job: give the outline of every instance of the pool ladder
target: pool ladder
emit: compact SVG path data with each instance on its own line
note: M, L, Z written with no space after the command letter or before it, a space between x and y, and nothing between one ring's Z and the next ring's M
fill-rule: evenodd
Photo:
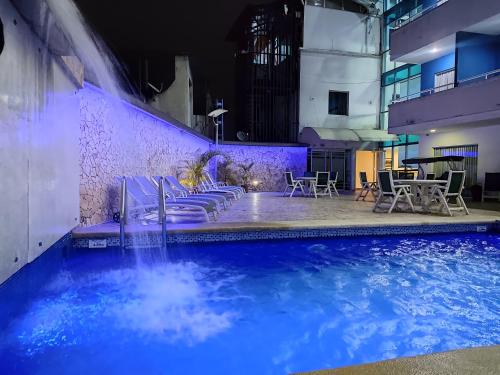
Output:
M128 222L127 189L127 180L124 175L121 180L120 189L120 210L119 214L120 222L120 246L123 250L125 247L125 226ZM162 247L166 249L167 243L166 211L166 206L164 190L164 178L160 177L159 181L158 194L158 222L161 227L161 239Z

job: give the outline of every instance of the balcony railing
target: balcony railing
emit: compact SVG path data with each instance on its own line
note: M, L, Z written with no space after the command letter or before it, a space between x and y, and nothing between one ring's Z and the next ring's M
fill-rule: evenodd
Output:
M417 19L423 15L436 8L447 2L449 0L439 0L434 4L428 7L424 8L419 7L415 8L404 14L390 24L390 29L394 30L398 29L412 22Z
M419 92L395 99L393 100L391 104L403 102L425 96L431 95L435 93L461 86L473 83L486 80L496 76L500 76L500 69L491 71L460 80L456 83L450 83L421 91Z

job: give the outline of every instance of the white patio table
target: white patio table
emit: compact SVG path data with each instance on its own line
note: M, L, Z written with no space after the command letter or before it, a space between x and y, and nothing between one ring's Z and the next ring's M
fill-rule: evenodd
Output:
M394 184L409 185L411 189L411 193L413 194L413 200L415 204L419 203L425 213L430 211L431 197L432 186L437 185L445 185L447 182L447 180L418 180L400 179L394 180ZM417 193L419 193L419 201L417 202Z
M315 181L316 180L316 176L305 176L301 177L297 177L294 179L299 180L304 182L304 186L307 187L308 191L308 196L310 193L310 187L311 181Z

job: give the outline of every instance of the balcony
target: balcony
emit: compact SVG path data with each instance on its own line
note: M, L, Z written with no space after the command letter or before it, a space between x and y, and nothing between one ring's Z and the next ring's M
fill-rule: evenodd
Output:
M421 64L452 52L455 47L455 36L457 32L463 31L493 35L500 33L500 0L484 0L472 4L470 0L449 0L444 2L440 1L433 6L399 19L394 25L395 29L391 32L390 39L391 58L395 61L408 63Z
M389 132L399 134L411 133L416 134L425 134L431 132L431 129L437 129L482 126L500 123L500 69L459 81L456 85L450 83L395 100L389 107Z

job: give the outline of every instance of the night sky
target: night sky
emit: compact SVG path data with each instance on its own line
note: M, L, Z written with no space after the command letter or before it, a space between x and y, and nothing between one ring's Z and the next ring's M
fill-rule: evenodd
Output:
M225 107L231 111L225 118L226 130L232 130L233 137L236 129L231 112L234 106L234 45L226 40L228 32L246 5L270 2L270 0L196 0L192 1L186 0L75 0L87 21L101 36L116 55L132 70L139 64L133 61L136 56L156 56L160 62L162 56L169 58L177 54L184 54L190 57L194 86L208 87L213 98L225 98ZM153 67L157 74L161 67L161 63ZM230 138L231 134L226 134L226 138Z

